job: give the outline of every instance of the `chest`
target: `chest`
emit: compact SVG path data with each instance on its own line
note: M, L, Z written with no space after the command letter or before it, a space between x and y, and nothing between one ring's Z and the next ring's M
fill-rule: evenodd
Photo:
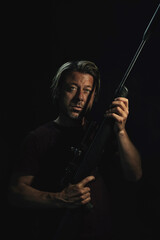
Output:
M37 188L37 185L40 190L48 189L46 190L51 191L59 191L61 187L61 181L65 175L66 173L66 169L68 165L75 157L73 149L73 146L78 146L79 142L79 139L73 137L69 137L65 135L59 135L55 138L50 138L48 142L40 146L42 147L41 152L38 159L38 173L35 178L35 183Z

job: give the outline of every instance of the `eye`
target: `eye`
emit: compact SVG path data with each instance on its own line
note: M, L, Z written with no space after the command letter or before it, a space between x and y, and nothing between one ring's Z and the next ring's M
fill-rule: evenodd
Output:
M84 93L89 94L91 91L91 89L84 89Z
M66 91L70 92L78 90L77 89L77 87L72 85L70 86L71 85L67 85L65 89L66 89Z
M69 89L71 91L73 91L77 90L77 87L75 86L70 86Z

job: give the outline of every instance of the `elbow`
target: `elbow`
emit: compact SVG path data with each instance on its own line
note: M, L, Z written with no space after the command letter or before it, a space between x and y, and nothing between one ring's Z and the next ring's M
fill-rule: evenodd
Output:
M7 194L8 203L10 206L15 207L19 207L20 205L20 197L19 190L14 186L10 186L8 190L8 196Z
M137 168L135 170L135 180L136 182L140 180L141 180L141 179L143 175L143 173L141 163L140 163L138 167L137 165Z
M16 195L13 187L9 187L7 196L8 204L11 206L16 206L15 195Z
M142 169L140 169L137 173L135 177L135 181L137 182L137 181L141 180L142 176L143 176Z
M125 175L126 180L132 182L137 182L141 180L143 173L142 174L142 169L140 169L135 172L131 172Z

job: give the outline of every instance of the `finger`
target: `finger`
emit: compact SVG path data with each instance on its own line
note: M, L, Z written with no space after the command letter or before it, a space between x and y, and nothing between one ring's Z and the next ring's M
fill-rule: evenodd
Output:
M119 115L124 117L125 118L128 116L129 112L128 108L123 104L125 103L120 102L122 103L116 103L112 105L116 105L115 106L111 108L107 111L106 110L106 114L109 113L117 113Z
M91 197L89 196L80 202L82 203L80 204L84 204L82 205L86 204L91 201Z
M89 176L85 178L78 184L80 186L78 187L83 187L90 182L96 179L95 178L94 176Z
M128 102L128 98L122 97L118 97L113 100L119 100L127 103Z
M75 200L75 203L76 205L81 204L85 204L91 201L91 197L90 193L89 193L82 195L79 199L78 198L76 202Z
M127 122L126 121L127 117L124 117L119 115L115 113L107 113L105 116L109 118L112 118L119 123Z
M80 185L77 184L74 190L74 192L73 190L70 194L70 198L75 199L80 197L81 196L85 195L86 194L90 194L90 188L88 187L84 187Z
M116 106L115 108L111 109L112 110L108 112L110 113L114 113L125 118L126 118L128 114L128 110L126 108L125 112L120 106Z
M84 204L90 201L91 200L91 196L89 192L88 193L78 196L80 197L76 196L78 197L73 197L67 201L66 200L67 204L71 205L70 204L78 205L83 204Z
M122 110L119 106L116 107L111 109L107 111L106 112L104 115L106 117L113 117L117 115L118 116L120 116L124 118L125 119L126 119L128 115L128 111L126 110L127 111Z
M127 98L121 97L117 97L119 98L115 98L114 101L119 101L124 103L127 108L129 108L129 102Z
M128 111L128 108L124 102L120 101L113 101L110 109L108 110L112 111L112 109L117 107L118 109L118 107L122 109L124 111Z
M72 208L77 208L78 207L86 204L90 202L91 201L91 197L87 197L86 199L82 200L78 199L80 200L73 202L75 203L71 203L67 204L67 206L65 207L72 209L70 208L74 209Z

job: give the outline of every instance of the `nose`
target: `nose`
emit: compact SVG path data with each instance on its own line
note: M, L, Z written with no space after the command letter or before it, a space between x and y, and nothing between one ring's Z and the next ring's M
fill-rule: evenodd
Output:
M78 88L75 96L75 98L81 101L85 100L84 99L84 95L83 90L79 89Z

